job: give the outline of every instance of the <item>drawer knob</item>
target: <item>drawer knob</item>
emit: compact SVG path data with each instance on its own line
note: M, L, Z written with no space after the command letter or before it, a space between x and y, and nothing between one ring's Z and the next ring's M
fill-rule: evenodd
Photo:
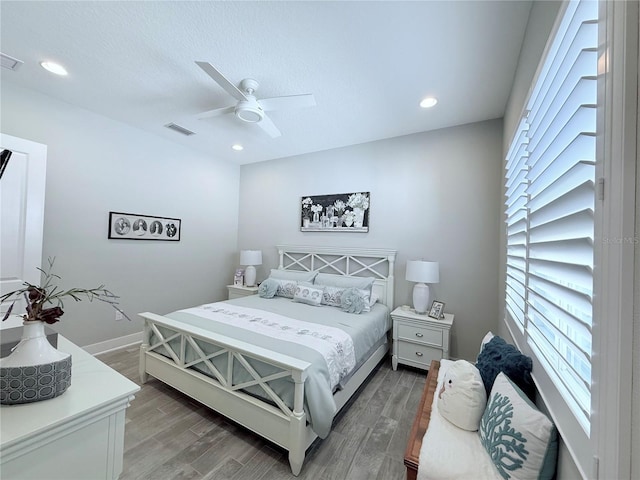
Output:
M418 357L422 357L423 355L423 353L421 352L416 352L416 354Z
M415 333L416 337L421 338L423 337L423 334L421 333L416 333L416 335Z

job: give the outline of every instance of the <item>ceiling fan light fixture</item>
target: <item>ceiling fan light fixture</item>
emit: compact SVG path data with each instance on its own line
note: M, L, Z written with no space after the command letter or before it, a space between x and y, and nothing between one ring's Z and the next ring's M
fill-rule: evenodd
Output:
M256 100L251 98L247 100L241 100L237 105L235 111L235 115L240 119L246 122L251 123L256 123L261 121L264 117L264 112Z
M420 103L420 107L425 108L430 108L434 106L438 103L438 100L434 97L425 97Z

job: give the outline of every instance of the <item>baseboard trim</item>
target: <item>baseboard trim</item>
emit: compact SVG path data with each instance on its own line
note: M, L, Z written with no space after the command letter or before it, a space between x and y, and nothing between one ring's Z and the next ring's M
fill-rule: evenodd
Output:
M93 355L103 354L115 350L141 343L142 339L142 332L136 333L116 338L93 344L82 347L84 350Z

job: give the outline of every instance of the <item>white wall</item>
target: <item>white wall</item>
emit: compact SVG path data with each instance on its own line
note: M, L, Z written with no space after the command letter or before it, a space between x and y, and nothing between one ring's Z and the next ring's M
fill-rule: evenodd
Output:
M145 311L163 313L195 304L224 299L235 260L237 240L239 167L218 161L179 145L43 95L2 82L1 132L46 144L48 148L43 260L50 256L56 256L56 273L62 277L61 286L91 288L103 283L121 297L121 305L133 321L115 321L113 308L98 302L65 302L65 314L55 326L58 331L79 345L88 345L139 332L142 326L136 314ZM181 242L108 240L107 235L108 211L117 211L182 218Z
M432 297L445 302L447 311L456 315L453 332L451 356L475 360L482 336L489 330L497 328L498 268L498 221L495 213L500 187L502 121L495 120L379 141L256 164L242 166L240 188L239 248L263 249L263 265L258 270L258 280L263 279L278 262L275 245L280 243L309 245L360 246L397 249L398 254L395 272L396 305L410 304L413 285L404 279L407 259L421 258L440 261L440 283L432 286ZM301 196L371 191L370 229L369 233L332 233L300 232L299 226Z

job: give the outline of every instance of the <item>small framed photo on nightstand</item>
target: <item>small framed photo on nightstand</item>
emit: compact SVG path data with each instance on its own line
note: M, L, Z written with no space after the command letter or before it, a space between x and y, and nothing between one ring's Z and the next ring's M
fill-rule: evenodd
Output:
M234 275L234 285L237 286L243 286L244 282L244 270L242 269L237 269Z
M429 311L428 316L432 318L439 319L443 318L444 316L444 308L445 304L442 302L434 300Z

